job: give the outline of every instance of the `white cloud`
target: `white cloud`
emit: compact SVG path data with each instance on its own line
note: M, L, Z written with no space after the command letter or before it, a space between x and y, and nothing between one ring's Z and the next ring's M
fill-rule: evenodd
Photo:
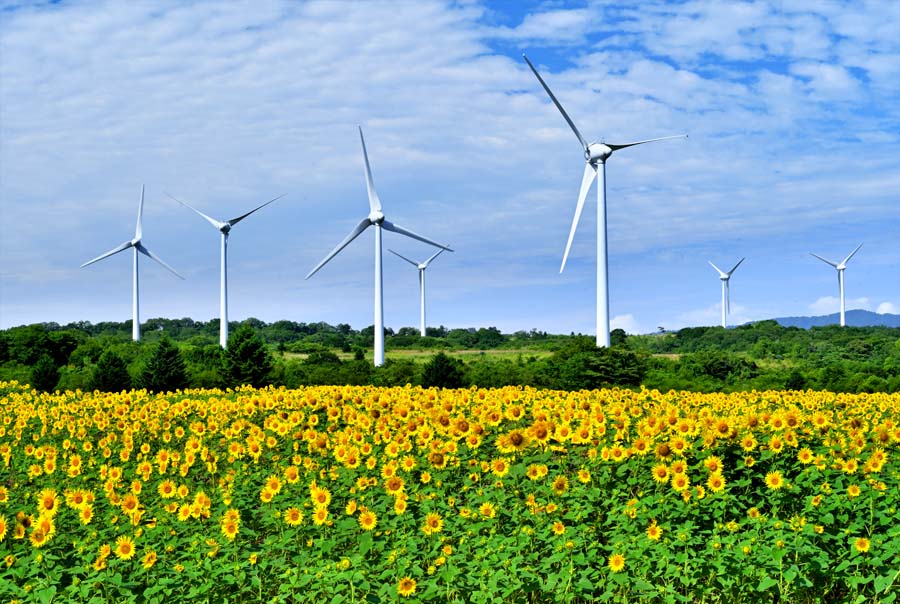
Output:
M900 262L891 246L900 160L900 133L889 117L898 113L898 41L889 28L897 8L860 11L838 5L695 2L606 3L572 11L547 2L506 29L486 26L489 4L431 1L392 3L282 2L58 3L5 11L0 24L0 120L4 129L0 152L0 324L59 319L58 306L38 302L65 294L71 319L104 320L107 306L130 308L129 265L123 258L78 271L77 266L131 235L139 184L148 183L144 227L147 245L190 279L174 288L158 267L145 270L146 315L170 311L203 319L216 312L217 249L214 232L162 194L164 189L215 216L230 217L285 191L289 196L241 225L230 246L235 317L371 323L371 234L365 234L308 283L302 277L368 211L356 123L363 124L376 184L389 219L457 248L431 279L453 274L446 324L477 325L505 316L512 327L592 330L595 191L589 197L564 276L557 275L583 167L577 141L512 46L524 41L540 47L529 55L587 138L618 142L685 132L692 138L627 149L610 159L607 183L611 277L643 274L648 288L670 267L650 260L669 250L681 255L737 242L748 257L810 247L846 228L866 233L867 251L883 240L883 268ZM665 316L685 315L691 324L718 324L718 310L694 312L696 293L681 286L684 264L666 293ZM795 285L794 275L773 267L763 287L740 289L747 307L761 308ZM619 317L657 317L656 296L639 289L612 300ZM897 284L860 273L853 287L879 300L898 299ZM509 310L518 301L564 297L566 313L550 310L517 316ZM399 297L396 268L385 260L386 309ZM416 256L421 249L387 233L384 243ZM812 297L798 292L798 307ZM747 319L734 308L733 323Z
M640 334L648 332L635 318L632 314L628 314L614 316L610 321L611 329L622 329L629 334Z
M807 307L816 315L825 315L839 312L840 308L840 298L832 296L825 296L819 298ZM845 306L846 310L856 309L871 310L871 302L869 298L865 297L857 298L845 298Z
M891 302L881 302L877 307L875 311L879 314L900 314L900 309L896 305Z

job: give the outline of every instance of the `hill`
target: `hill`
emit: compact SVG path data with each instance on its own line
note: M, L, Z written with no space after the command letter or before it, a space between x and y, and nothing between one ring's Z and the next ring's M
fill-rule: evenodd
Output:
M854 309L845 312L846 324L853 327L871 327L875 326L900 327L900 315L892 314L881 314L860 309ZM839 313L834 313L829 315L789 317L777 318L773 320L785 327L797 327L805 329L839 324Z

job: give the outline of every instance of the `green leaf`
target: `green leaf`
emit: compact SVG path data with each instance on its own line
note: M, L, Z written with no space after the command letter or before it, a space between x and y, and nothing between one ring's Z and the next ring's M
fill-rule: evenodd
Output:
M767 576L762 578L756 589L757 591L762 592L769 590L771 587L775 586L778 582L777 580Z

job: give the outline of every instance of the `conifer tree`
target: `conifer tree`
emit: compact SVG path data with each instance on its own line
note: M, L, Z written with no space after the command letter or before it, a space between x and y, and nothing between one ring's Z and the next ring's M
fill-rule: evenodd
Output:
M178 348L168 337L164 336L146 363L141 374L141 385L148 390L156 392L172 391L185 388L188 382L185 365Z
M239 326L237 330L229 337L227 349L223 352L223 376L228 387L235 387L247 384L258 387L270 384L273 362L265 345L249 325L245 323Z
M117 392L131 389L131 378L124 360L112 350L108 350L102 353L92 374L91 379L91 388L105 392Z
M59 381L60 375L59 371L54 361L48 354L43 354L32 367L31 374L31 386L39 391L46 392L51 392Z

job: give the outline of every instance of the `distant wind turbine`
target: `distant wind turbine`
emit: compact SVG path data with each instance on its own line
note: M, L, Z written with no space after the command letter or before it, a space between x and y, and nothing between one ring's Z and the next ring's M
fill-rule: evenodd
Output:
M861 242L841 263L835 263L820 256L810 252L812 256L832 266L837 270L838 278L840 301L840 326L845 326L845 304L844 281L844 271L848 262L857 252L863 245Z
M577 204L560 270L560 274L564 270L567 259L588 192L595 178L598 178L597 239L597 291L596 346L601 347L610 347L610 331L608 281L606 204L606 182L605 169L606 161L613 152L629 147L656 141L677 138L686 138L687 134L656 138L621 144L598 142L588 143L528 58L523 54L525 60L578 139L584 150L586 164Z
M82 268L132 247L133 249L133 341L140 341L139 298L139 271L138 252L153 259L179 278L184 279L181 275L141 243L142 233L142 213L144 201L144 187L142 184L136 227L134 237L111 250L81 265Z
M420 294L420 332L422 337L426 337L426 321L425 298L425 287L424 283L425 275L425 271L433 260L445 250L441 249L422 263L418 263L398 253L393 250L389 249L390 252L414 266L418 269Z
M719 274L720 279L722 283L722 327L727 328L727 322L726 311L730 313L730 293L729 284L731 276L738 267L746 258L742 258L730 271L723 271L710 261L708 261L709 263Z
M352 241L370 226L375 226L375 272L374 321L374 366L381 366L384 362L383 282L382 277L382 228L423 242L450 251L454 251L448 247L417 234L385 219L380 200L375 189L361 127L358 127L362 146L370 212L367 217L363 218L345 238L322 260L304 277L308 279L317 272Z
M221 348L227 348L228 332L228 308L227 285L227 240L232 227L255 212L281 198L287 194L281 195L242 215L225 222L217 220L203 213L195 208L167 193L169 197L196 213L208 222L221 233L221 254L220 263L221 267L220 286L220 344Z

